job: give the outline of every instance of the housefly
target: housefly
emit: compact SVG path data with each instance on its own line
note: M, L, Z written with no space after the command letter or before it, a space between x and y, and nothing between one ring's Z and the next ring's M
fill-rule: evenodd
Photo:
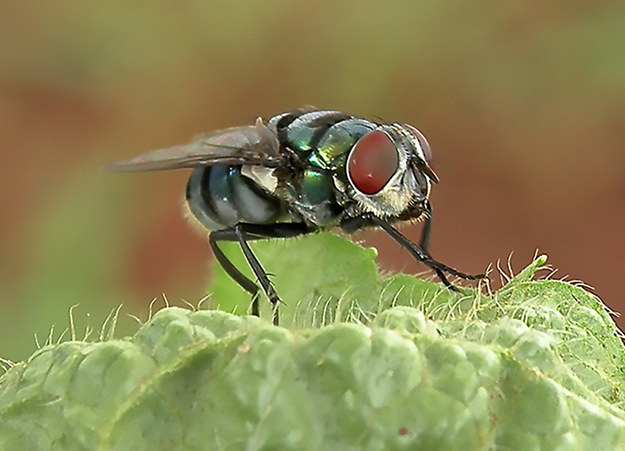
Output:
M229 275L252 296L252 314L259 316L258 285L239 270L219 248L222 241L238 242L262 289L274 307L273 322L278 325L278 306L280 299L267 274L249 246L249 240L293 237L336 227L350 233L369 226L380 227L416 259L432 269L445 286L455 290L446 275L472 280L484 278L484 274L466 274L433 259L427 250L431 226L432 210L429 200L431 186L439 180L429 164L430 146L422 133L411 125L398 123L378 123L337 111L304 108L275 115L266 121L258 117L254 125L229 128L205 135L186 144L149 152L132 159L112 164L106 168L113 171L147 171L186 168L193 169L186 188L186 200L190 215L209 231L209 242L215 257ZM395 229L394 224L410 220L424 220L421 241L416 245Z

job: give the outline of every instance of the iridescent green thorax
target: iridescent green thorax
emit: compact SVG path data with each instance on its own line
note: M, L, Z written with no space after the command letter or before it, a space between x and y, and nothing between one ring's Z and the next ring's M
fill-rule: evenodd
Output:
M281 145L288 151L293 152L295 156L305 167L297 177L287 184L286 189L290 204L294 205L305 221L320 226L332 225L342 213L344 207L337 200L333 176L345 181L345 161L350 150L361 137L376 128L376 124L366 120L354 118L344 113L333 111L316 111L293 116L283 115L271 119L270 123L276 126Z
M313 127L295 124L287 129L286 138L292 149L304 153L308 162L313 166L327 170L336 170L344 166L346 155L358 139L375 128L375 124L365 120L349 118L329 126L328 128Z
M294 206L297 215L302 217L306 223L321 227L332 225L342 212L342 208L337 202L331 172L308 169L303 172L300 178L291 182L286 185L286 193L289 198L289 203Z

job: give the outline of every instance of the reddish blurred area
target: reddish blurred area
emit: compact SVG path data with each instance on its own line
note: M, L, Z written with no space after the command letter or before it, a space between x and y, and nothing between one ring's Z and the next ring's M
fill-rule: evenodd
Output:
M585 281L615 312L625 309L619 282L623 270L625 209L625 58L625 5L619 2L530 2L511 4L445 2L387 2L385 6L356 2L164 2L110 2L99 4L67 0L51 3L7 2L0 16L0 230L0 355L23 355L27 346L16 343L16 335L45 334L51 322L65 324L67 307L79 302L86 310L104 311L125 300L141 313L152 298L164 293L171 299L198 301L207 283L210 254L204 237L193 232L179 213L187 172L126 175L104 173L99 167L150 149L181 143L197 133L252 122L254 118L309 104L414 124L426 134L434 151L434 166L442 182L433 188L434 222L431 251L441 261L468 272L478 272L513 253L512 264L516 271L528 264L537 250L548 254L559 275ZM417 272L425 270L381 233L369 231L355 237L380 248L380 265L387 270ZM405 233L417 240L420 226L408 226Z

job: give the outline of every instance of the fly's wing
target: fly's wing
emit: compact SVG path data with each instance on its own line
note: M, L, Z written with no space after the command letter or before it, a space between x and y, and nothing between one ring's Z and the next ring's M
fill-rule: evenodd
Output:
M114 163L105 167L106 170L122 172L149 171L229 164L236 165L241 164L262 165L270 167L277 167L283 162L276 133L266 125L259 117L255 125L251 126L234 127L218 131L198 138L187 144L147 152L132 159Z

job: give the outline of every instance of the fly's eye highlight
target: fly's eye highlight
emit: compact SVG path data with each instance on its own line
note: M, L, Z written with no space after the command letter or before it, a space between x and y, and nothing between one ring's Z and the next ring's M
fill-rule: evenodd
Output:
M347 172L352 183L357 190L367 195L373 195L380 191L389 181L398 169L399 163L399 156L395 145L391 139L385 132L378 130L374 130L365 135L355 144L348 157L347 166Z

